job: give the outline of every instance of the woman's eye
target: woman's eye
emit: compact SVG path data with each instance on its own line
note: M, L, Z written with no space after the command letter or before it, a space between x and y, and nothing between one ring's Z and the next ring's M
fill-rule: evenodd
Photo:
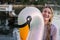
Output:
M51 14L49 11L48 14Z
M46 11L45 9L44 13L48 12Z

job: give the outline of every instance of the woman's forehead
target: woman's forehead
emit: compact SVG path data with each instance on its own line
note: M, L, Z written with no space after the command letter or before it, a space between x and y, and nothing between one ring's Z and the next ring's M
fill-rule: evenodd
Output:
M51 9L49 8L44 8L43 11L46 11L44 10L51 12Z

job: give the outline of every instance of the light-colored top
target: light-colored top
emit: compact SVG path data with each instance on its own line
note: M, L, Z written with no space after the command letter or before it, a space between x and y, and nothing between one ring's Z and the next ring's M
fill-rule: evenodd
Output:
M51 31L50 36L51 40L56 40L56 36L57 30L55 26L56 25L51 24ZM46 36L47 34L46 35L47 30L46 32L47 28L45 27L44 31L43 40L46 40Z

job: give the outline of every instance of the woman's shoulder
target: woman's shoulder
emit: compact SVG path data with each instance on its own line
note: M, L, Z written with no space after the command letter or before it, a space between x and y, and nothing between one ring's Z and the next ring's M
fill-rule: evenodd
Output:
M51 29L52 33L55 32L57 32L57 29L55 25L53 24L51 24Z
M53 24L51 24L51 28L56 29L56 26Z

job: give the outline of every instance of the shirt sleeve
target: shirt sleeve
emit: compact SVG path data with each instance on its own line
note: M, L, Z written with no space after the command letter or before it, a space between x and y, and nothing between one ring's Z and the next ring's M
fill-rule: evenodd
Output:
M53 27L52 31L53 29L52 34L52 40L56 40L57 32L57 27L56 29L55 25L53 25Z

